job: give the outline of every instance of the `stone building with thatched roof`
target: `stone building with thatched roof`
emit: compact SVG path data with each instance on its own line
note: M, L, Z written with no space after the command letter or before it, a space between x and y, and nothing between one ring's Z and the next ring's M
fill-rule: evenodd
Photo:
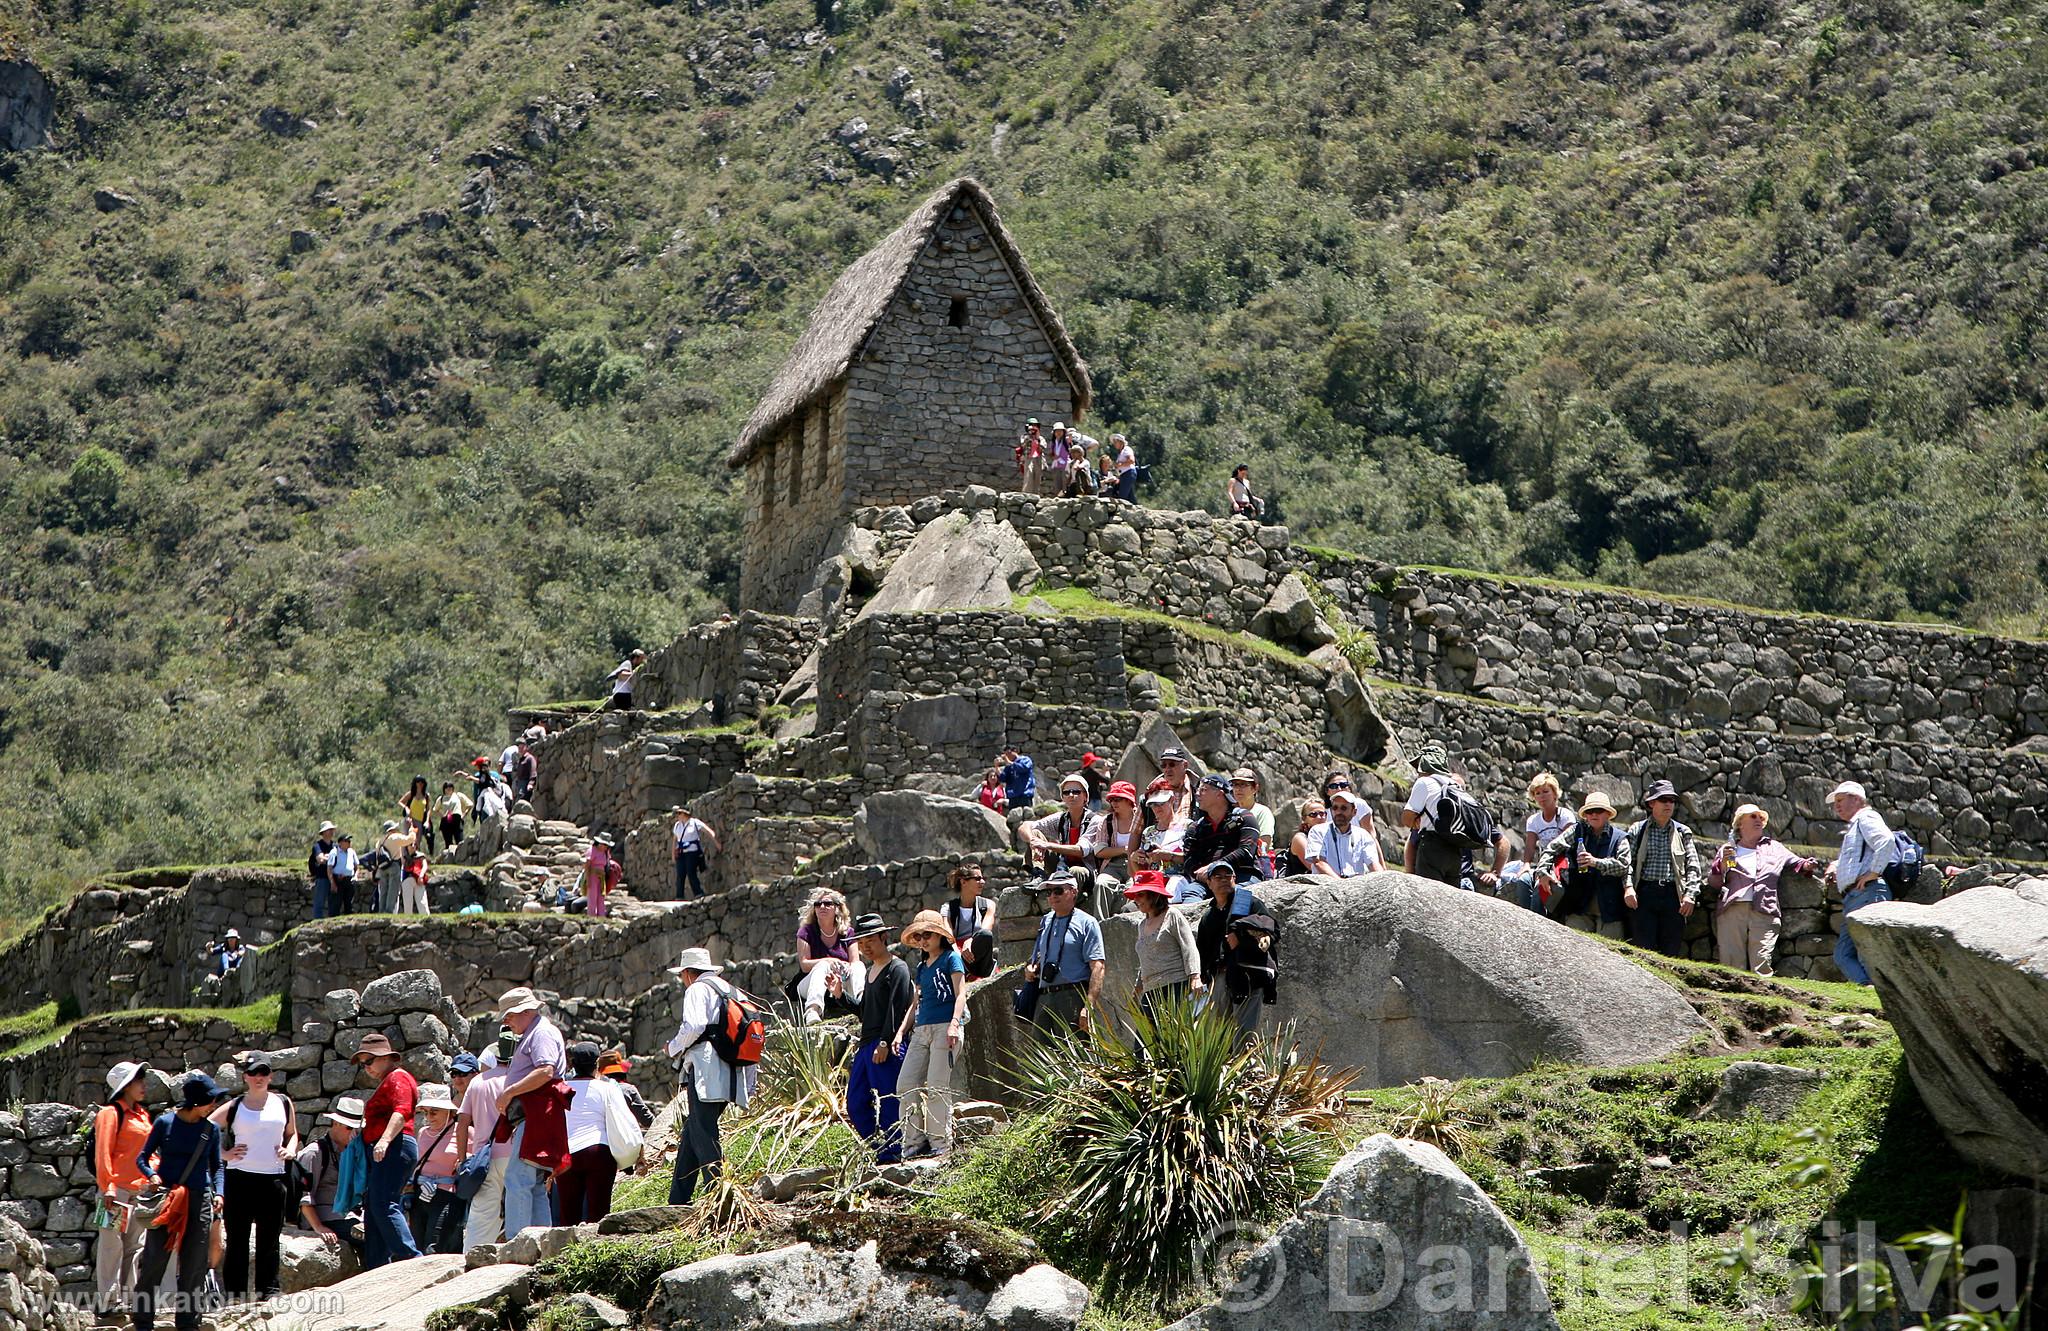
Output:
M811 585L827 546L847 513L862 505L901 504L947 488L976 483L1008 489L1018 483L1013 448L1024 418L1077 421L1092 399L1089 371L997 214L986 187L962 178L931 194L900 227L848 268L825 296L729 453L728 466L745 469L747 483L741 597L742 607L780 613L792 610Z

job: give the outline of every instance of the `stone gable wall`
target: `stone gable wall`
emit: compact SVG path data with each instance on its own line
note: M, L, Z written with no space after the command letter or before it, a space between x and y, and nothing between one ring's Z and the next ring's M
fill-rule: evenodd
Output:
M659 720L638 712L604 712L535 745L539 767L533 803L536 815L624 833L651 815L721 786L746 766L745 737L729 732L660 732Z
M740 604L745 608L779 614L789 611L809 584L826 543L841 516L857 499L844 462L849 388L842 379L757 446L747 464Z
M690 628L668 646L652 653L635 680L635 706L640 709L673 708L692 700L711 704L713 719L720 723L754 717L770 704L817 643L817 621L747 612Z
M819 728L838 727L871 690L933 697L987 688L1000 688L1011 702L1117 708L1126 706L1123 639L1117 621L1028 616L999 612L944 612L927 614L889 614L860 620L823 645L819 670Z

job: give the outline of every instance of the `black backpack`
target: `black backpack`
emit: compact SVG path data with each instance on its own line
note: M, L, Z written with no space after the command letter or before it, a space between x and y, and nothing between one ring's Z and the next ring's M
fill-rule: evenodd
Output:
M1895 898L1904 899L1916 886L1926 859L1924 849L1903 830L1893 832L1894 861L1882 871L1882 878Z
M1432 830L1434 834L1459 850L1474 850L1491 847L1496 839L1496 824L1485 806L1461 786L1447 782L1435 805Z

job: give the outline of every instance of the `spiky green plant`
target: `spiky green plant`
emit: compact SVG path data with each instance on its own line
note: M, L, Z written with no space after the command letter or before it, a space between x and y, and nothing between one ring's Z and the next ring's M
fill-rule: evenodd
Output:
M1415 1101L1397 1116L1398 1135L1432 1145L1455 1160L1471 1147L1471 1130L1477 1121L1466 1110L1462 1102L1463 1088L1461 1084L1429 1076L1417 1082Z
M1039 1207L1038 1223L1066 1230L1076 1251L1086 1253L1110 1294L1144 1291L1168 1299L1204 1275L1206 1248L1218 1237L1290 1206L1323 1176L1333 1158L1344 1094L1356 1072L1332 1069L1296 1045L1291 1029L1247 1043L1226 1015L1198 1012L1187 1002L1168 1002L1152 1017L1133 1012L1128 1041L1103 1020L1088 1037L1032 1047L1019 1057L1017 1069L1025 1105L1051 1126L1052 1149L1065 1164L1062 1185Z

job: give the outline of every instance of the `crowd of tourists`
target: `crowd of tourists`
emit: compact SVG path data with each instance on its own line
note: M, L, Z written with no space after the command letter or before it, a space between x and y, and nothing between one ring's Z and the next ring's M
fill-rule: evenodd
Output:
M1053 422L1048 432L1037 417L1026 417L1014 449L1019 490L1024 493L1052 497L1099 497L1135 501L1137 487L1150 470L1139 461L1127 436L1112 432L1106 444L1063 422ZM1267 502L1253 491L1248 463L1239 462L1233 468L1225 484L1224 499L1227 514L1257 521L1264 518Z

